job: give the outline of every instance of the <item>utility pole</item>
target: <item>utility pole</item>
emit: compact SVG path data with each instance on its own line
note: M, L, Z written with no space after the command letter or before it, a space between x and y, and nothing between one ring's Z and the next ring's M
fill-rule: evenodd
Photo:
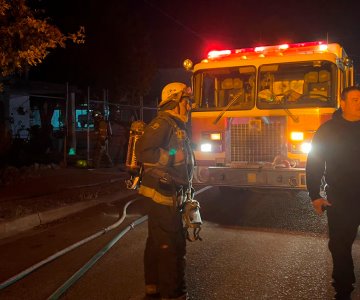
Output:
M68 134L68 114L69 96L69 85L67 81L66 86L65 105L65 125L64 136L63 155L63 159L64 167L67 167L67 152Z
M88 85L87 94L87 165L89 165L90 159L90 88Z
M76 149L77 145L76 140L76 115L75 96L75 92L71 92L71 129L71 133L72 137L71 140L71 147L75 152L76 154Z

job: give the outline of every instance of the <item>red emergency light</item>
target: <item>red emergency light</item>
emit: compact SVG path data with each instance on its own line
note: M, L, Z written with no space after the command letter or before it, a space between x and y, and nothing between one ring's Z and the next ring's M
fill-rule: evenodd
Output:
M257 55L263 57L266 55L282 55L285 53L293 52L312 51L327 51L327 43L320 41L315 42L310 42L289 44L285 44L270 46L263 46L259 47L245 48L229 50L213 50L208 53L208 59L214 60L220 58L232 56L240 56L245 59L249 56Z

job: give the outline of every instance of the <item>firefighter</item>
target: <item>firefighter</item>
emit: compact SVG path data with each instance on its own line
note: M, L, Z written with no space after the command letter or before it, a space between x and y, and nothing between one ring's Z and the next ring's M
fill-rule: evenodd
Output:
M100 112L96 112L94 116L95 118L95 130L96 140L94 160L94 166L95 168L99 168L104 158L105 160L106 165L112 167L113 163L111 158L109 154L109 125L102 114Z
M316 133L312 142L312 149L308 156L306 171L307 188L315 210L320 216L326 209L328 222L329 242L328 246L333 260L332 284L336 292L335 299L351 299L351 293L354 288L355 279L352 255L352 245L356 237L360 221L360 187L358 182L360 175L360 87L354 86L345 88L341 95L341 109L335 112L332 119L321 126ZM319 190L325 179L325 194Z
M143 134L137 142L135 151L137 159L143 164L143 173L139 193L148 198L149 209L148 214L148 236L144 256L145 286L146 297L151 298L158 297L162 299L188 299L185 280L185 268L186 238L182 222L182 216L179 208L181 204L180 190L185 190L189 185L192 179L194 160L192 149L186 131L186 126L191 108L191 89L182 83L176 82L167 85L163 88L158 114L145 129Z

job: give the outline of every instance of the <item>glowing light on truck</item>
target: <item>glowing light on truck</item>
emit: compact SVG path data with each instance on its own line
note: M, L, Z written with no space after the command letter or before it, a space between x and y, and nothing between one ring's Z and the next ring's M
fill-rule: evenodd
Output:
M201 151L202 152L211 152L212 150L212 145L209 143L204 143L203 145L202 143L200 147Z
M308 154L311 150L311 143L306 142L308 143L303 143L301 146L301 151L304 153Z
M210 59L215 59L222 58L228 56L235 55L239 55L240 58L248 58L249 55L258 55L261 57L265 57L265 55L283 55L287 53L299 52L300 53L306 51L320 52L324 52L328 50L328 45L320 40L316 42L299 43L289 44L285 44L270 46L261 46L250 48L244 48L229 50L213 50L209 52L207 58Z
M304 138L304 133L302 132L291 132L291 140L296 141L302 141Z

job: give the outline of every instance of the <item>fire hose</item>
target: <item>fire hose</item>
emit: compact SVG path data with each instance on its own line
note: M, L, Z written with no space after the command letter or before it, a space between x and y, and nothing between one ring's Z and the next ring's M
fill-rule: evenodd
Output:
M129 231L135 227L135 226L140 224L148 219L148 215L145 215L135 221L123 230L114 238L101 250L95 255L82 267L76 272L60 287L47 299L50 300L55 300L60 298L62 294L63 294L93 266L109 249ZM212 188L212 186L206 186L193 194L198 194L207 190L208 189Z
M73 250L88 242L89 242L102 235L119 226L123 222L126 217L126 211L129 205L141 198L137 198L128 202L127 202L123 209L123 214L121 218L117 222L86 238L77 242L58 252L39 262L17 274L8 279L0 284L0 290L1 290L13 284L46 264Z
M13 284L48 263L71 251L88 242L102 235L119 226L123 222L126 217L126 211L129 205L141 198L137 198L128 202L127 202L123 209L123 215L118 221L104 229L72 245L54 254L34 265L17 274L5 281L0 284L0 290L1 290ZM148 219L148 215L145 215L136 220L125 228L100 251L71 277L47 299L57 299L65 292L87 271L119 240L128 232L136 226L142 223ZM207 186L194 193L199 194L209 189L213 187L212 186Z
M129 231L138 225L142 223L148 219L148 215L145 215L135 221L129 225L123 230L114 238L102 249L95 255L83 266L75 273L60 287L47 299L58 299L64 293L92 267L109 249Z

